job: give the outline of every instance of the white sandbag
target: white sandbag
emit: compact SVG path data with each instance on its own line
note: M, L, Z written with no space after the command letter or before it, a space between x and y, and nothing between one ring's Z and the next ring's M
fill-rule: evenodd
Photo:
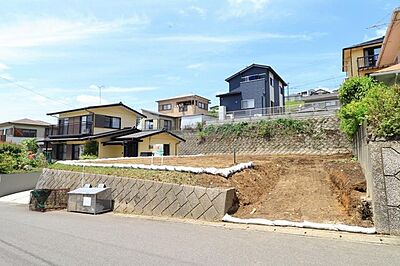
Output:
M281 226L288 226L302 228L319 229L337 231L349 232L353 233L374 234L377 232L375 227L366 228L368 227L353 226L341 224L329 224L309 222L308 221L300 222L294 222L283 220L274 220L276 221L266 219L258 218L243 219L234 217L227 214L221 219L225 222L237 223L242 224L256 224L260 225Z

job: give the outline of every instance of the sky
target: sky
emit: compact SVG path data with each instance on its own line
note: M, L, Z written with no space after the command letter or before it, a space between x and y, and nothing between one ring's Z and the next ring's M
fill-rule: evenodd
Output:
M342 48L384 35L393 9L400 5L400 1L382 0L221 0L158 1L154 0L133 1L123 0L104 1L100 0L59 0L15 0L1 2L0 17L0 122L24 118L38 119L54 123L54 119L45 113L100 104L99 87L101 87L101 104L122 102L138 110L142 109L157 110L156 99L194 93L209 98L214 106L219 104L215 95L228 91L227 77L253 63L270 65L289 85L290 92L320 87L332 89L339 87L345 76L341 69L341 56Z

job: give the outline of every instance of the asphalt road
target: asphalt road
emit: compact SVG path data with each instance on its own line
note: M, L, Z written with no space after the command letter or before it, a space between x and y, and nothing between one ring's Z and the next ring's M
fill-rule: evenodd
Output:
M400 260L400 247L377 244L358 243L341 240L308 237L268 232L252 231L178 222L149 220L140 218L116 216L110 213L96 216L64 212L66 211L42 213L28 211L26 206L0 203L0 265L183 265L187 264L202 265L336 265L391 265L398 264Z

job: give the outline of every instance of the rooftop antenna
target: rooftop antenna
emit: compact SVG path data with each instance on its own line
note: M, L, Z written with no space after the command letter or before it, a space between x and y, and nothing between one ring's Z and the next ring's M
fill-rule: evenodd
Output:
M95 85L99 90L99 104L101 105L102 104L101 99L102 101L102 93L101 92L104 87L105 89L105 86L104 85L100 85L99 87L99 85Z

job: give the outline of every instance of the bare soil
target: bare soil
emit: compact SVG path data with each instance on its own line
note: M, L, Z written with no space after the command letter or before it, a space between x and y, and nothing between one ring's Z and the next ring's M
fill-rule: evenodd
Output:
M205 174L195 175L191 174L179 179L179 183L184 183L209 187L234 187L237 191L240 207L234 215L238 217L251 218L284 219L294 221L302 221L306 220L315 222L342 223L364 226L371 226L372 222L368 220L362 220L359 208L361 201L361 197L365 196L366 185L365 179L358 163L352 160L351 155L316 156L302 155L263 156L258 155L242 155L237 157L237 163L252 161L256 166L252 169L248 169L235 174L228 179L218 176ZM228 167L233 165L233 156L227 155L214 156L174 157L164 158L164 164L200 167ZM106 161L108 163L136 163L151 164L150 158L133 158L135 159ZM152 163L157 164L156 160Z

